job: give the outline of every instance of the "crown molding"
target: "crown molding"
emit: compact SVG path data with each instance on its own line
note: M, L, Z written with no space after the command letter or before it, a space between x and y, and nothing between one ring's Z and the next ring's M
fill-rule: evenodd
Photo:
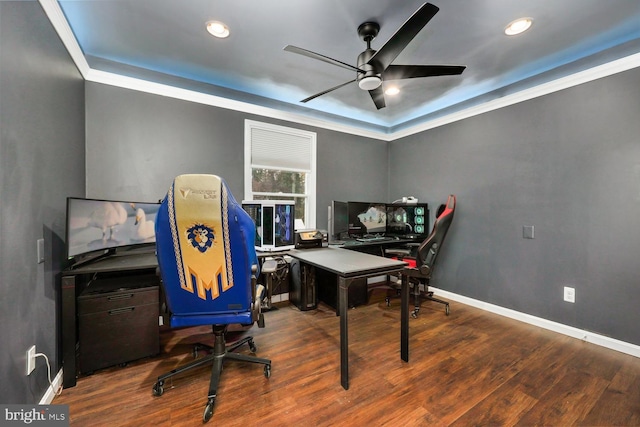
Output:
M48 18L61 39L71 57L81 74L85 79L90 69L89 65L62 11L57 0L38 0Z
M128 89L187 101L226 109L302 124L375 139L389 141L388 135L351 126L331 122L326 120L316 119L300 114L282 111L273 108L265 107L190 90L121 75L113 73L90 69L85 77L86 81L104 84Z
M512 105L539 97L622 72L635 68L640 67L640 53L638 53L607 63L524 90L469 108L399 131L390 134L390 140L395 140L441 126Z
M57 0L38 0L76 65L85 80L173 98L296 123L389 142L495 110L569 88L634 68L640 67L640 53L632 55L527 89L437 118L394 132L386 132L367 130L362 128L315 118L302 114L282 111L271 107L265 107L190 90L98 70L91 69L61 9Z

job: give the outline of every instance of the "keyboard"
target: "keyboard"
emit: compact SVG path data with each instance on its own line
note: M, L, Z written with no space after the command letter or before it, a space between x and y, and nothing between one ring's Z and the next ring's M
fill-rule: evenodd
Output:
M356 240L360 242L376 242L389 241L396 240L392 237L382 236L368 236L370 237L365 237L357 238Z

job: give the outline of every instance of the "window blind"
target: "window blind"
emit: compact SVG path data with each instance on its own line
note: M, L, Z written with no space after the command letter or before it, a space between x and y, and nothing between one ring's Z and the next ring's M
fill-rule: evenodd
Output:
M265 129L253 127L251 130L251 163L253 167L264 168L285 169L303 172L310 172L312 168L312 140L310 136L293 133L289 133L271 129Z

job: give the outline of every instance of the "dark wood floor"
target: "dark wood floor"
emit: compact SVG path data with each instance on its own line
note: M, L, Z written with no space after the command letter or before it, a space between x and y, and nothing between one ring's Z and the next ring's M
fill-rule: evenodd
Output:
M457 303L451 303L451 316L445 316L442 306L426 301L417 319L410 319L410 362L401 362L399 354L399 299L394 299L390 308L384 304L384 291L375 291L369 304L349 311L350 365L350 389L346 392L340 385L339 348L339 319L332 310L321 304L318 310L301 312L288 304L266 314L266 329L252 328L258 356L272 358L272 378L266 379L260 366L228 362L225 367L211 425L240 426L264 425L343 426L511 426L640 426L640 359L600 347ZM196 342L209 342L209 327L166 331L162 333L162 352L160 356L133 362L125 367L109 368L79 379L76 387L64 390L52 403L70 405L71 426L200 426L208 388L209 370L204 367L166 383L164 396L154 397L151 389L157 376L191 359L191 345Z

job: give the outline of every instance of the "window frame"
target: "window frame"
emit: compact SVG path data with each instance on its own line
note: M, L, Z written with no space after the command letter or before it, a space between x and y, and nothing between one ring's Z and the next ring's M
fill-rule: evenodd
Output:
M305 198L305 210L304 214L305 222L305 228L316 229L316 204L317 134L314 132L262 122L246 119L245 124L244 147L244 200L254 200L254 194L262 196L273 197L277 198L280 194L284 197L301 197ZM287 167L273 167L273 165L266 166L252 163L252 147L253 141L252 134L254 129L259 129L263 131L283 134L308 140L309 144L309 170ZM305 188L304 193L287 193L253 192L252 185L252 172L254 168L265 169L278 170L290 172L301 172L306 174L305 181Z

